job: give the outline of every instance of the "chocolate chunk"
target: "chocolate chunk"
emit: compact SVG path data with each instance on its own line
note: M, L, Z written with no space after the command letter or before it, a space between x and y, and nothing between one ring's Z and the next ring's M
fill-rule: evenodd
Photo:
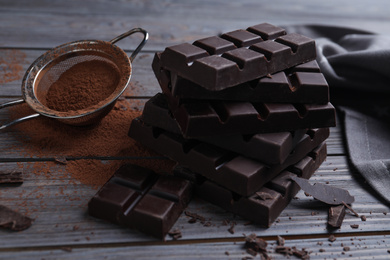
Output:
M180 127L183 136L187 138L193 138L207 136L223 135L244 134L264 133L290 131L305 128L322 128L335 126L335 109L330 102L324 105L312 104L295 104L273 103L260 103L228 101L214 101L198 100L194 102L179 103L179 100L171 95L166 95L170 109Z
M1 205L0 206L0 227L16 231L21 231L26 229L30 227L32 223L32 219L19 213L19 212L13 210L5 206Z
M301 187L301 189L313 196L314 198L330 205L339 205L345 203L350 204L354 201L354 197L350 195L348 191L343 189L319 183L316 183L312 185L306 180L293 175L292 179Z
M267 250L267 247L268 243L264 240L260 238L258 238L256 234L253 233L245 237L245 242L244 246L249 254L250 254L256 257L257 253L263 254L266 254Z
M307 156L298 163L291 166L286 170L280 173L263 187L258 189L258 193L267 193L271 199L263 200L258 198L256 193L249 196L240 196L228 189L221 186L214 182L207 180L195 184L195 188L197 196L241 217L261 226L268 227L273 223L299 190L299 186L291 180L291 176L298 174L304 178L309 178L326 158L326 145L323 144L311 152L317 156ZM174 168L174 174L181 177L181 167ZM188 172L186 172L185 176L188 176Z
M344 219L346 213L344 205L337 205L339 206L334 206L329 208L328 219L328 225L334 228L340 228Z
M23 182L23 173L20 171L1 171L0 174L0 184L22 184Z
M190 99L244 101L270 103L302 103L325 104L329 102L329 87L326 80L320 71L316 61L311 61L304 64L307 66L297 66L284 71L266 75L265 77L245 82L235 86L218 91L208 90L197 84L178 75L174 72L162 69L160 59L161 53L156 53L153 62L152 67L163 92L179 98L184 101Z
M117 170L111 178L96 194L88 203L89 214L92 216L136 229L159 238L164 238L190 200L192 190L190 182L177 177L165 175L159 175L145 168L136 165L126 164Z
M296 163L308 153L326 139L328 135L328 129L317 129L313 139L307 135L296 145L295 152L286 159L283 164L269 166L263 163L223 149L212 145L193 140L186 140L181 136L156 128L148 126L139 119L132 120L132 123L129 132L129 136L148 147L188 168L192 171L198 173L243 196L251 195L289 165Z
M198 40L192 44L186 43L168 47L161 53L161 66L165 69L172 71L183 77L200 85L204 88L215 91L230 87L271 74L308 61L314 60L316 56L315 44L314 40L298 34L289 34L285 35L285 31L281 28L268 24L260 24L251 27L246 31L241 30L225 33L220 37L214 36ZM267 32L276 32L270 34Z
M196 138L199 140L251 158L270 164L280 164L284 162L297 144L306 133L312 135L315 131L303 129L301 129L291 132L285 132L258 134L243 135L241 134L225 136L218 135L210 137L202 137ZM157 94L146 102L142 115L143 122L155 127L161 128L169 132L181 134L181 132L176 121L172 116L168 108L165 96L162 94Z

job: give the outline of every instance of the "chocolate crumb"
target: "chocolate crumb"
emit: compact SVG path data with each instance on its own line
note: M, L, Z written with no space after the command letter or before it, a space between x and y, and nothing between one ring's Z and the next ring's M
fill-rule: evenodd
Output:
M359 228L359 225L357 224L351 224L350 227L355 229Z
M344 249L343 250L347 252L348 251L350 251L350 247L346 246L342 248Z
M206 227L210 227L212 225L210 221L207 222L203 225Z
M186 216L190 217L189 223L193 223L197 222L198 219L203 225L205 223L206 219L202 216L196 213L188 212L190 211L186 211L184 212Z
M68 164L68 162L66 158L67 157L55 157L54 160L56 163L64 165Z
M319 248L319 252L325 252L326 250L321 248L320 250Z
M245 237L245 245L244 245L247 250L248 254L250 251L251 253L256 252L254 253L259 253L266 259L268 259L268 257L266 253L267 243L266 241L260 238L258 238L256 234L253 233ZM253 255L256 256L256 255L257 254Z
M362 221L366 221L366 219L367 219L365 215L361 215L361 217L360 217Z
M285 244L285 239L282 237L278 235L277 238L277 244L280 246L284 246Z
M61 247L61 250L68 252L72 252L72 248L70 247Z
M76 225L74 226L73 227L73 231L75 231L79 229L79 227L80 226Z
M334 235L330 235L328 239L331 243L332 242L336 241L336 237Z
M228 229L229 233L234 234L235 233L234 228L236 224L235 222L231 222L230 228Z
M273 199L272 195L268 194L270 193L264 192L256 192L256 197L257 195L256 199L266 200L270 200Z
M231 254L227 251L225 251L225 255L229 255L228 256Z
M180 230L179 229L175 229L169 232L168 233L169 236L173 238L173 240L179 240L177 239L182 238L182 234Z

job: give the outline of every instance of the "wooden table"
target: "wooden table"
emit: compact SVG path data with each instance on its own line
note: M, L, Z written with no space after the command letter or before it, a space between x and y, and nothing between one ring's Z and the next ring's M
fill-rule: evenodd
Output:
M90 185L67 172L66 165L53 162L54 158L61 158L65 154L71 162L84 159L106 163L140 160L148 161L165 160L157 155L138 158L136 154L79 154L72 156L51 146L34 155L21 138L24 134L14 127L0 134L0 170L24 169L24 183L18 186L6 185L0 186L0 203L36 219L29 229L17 232L0 229L0 259L229 259L241 259L249 255L244 248L244 234L254 233L268 242L268 253L275 259L285 259L283 255L275 253L277 235L286 238L286 246L304 248L310 252L311 259L390 259L390 220L389 207L378 199L360 176L349 167L340 126L331 129L331 134L328 140L328 157L312 178L313 182L327 183L347 189L355 197L354 210L368 218L365 222L348 212L341 228L334 231L336 239L333 243L327 240L331 233L326 227L327 208L300 192L272 226L267 229L254 225L215 206L196 198L190 203L187 210L204 216L212 225L206 226L198 222L191 224L183 213L173 228L181 229L182 238L176 241L169 237L163 242L135 231L89 217L87 213L87 202L96 192L99 186ZM170 1L91 1L0 0L0 74L3 80L0 86L0 102L21 98L20 87L24 72L33 61L45 51L63 43L83 39L109 40L134 27L144 27L150 34L150 40L135 61L132 81L122 101L130 104L130 109L142 109L143 103L160 90L150 67L154 53L176 43L191 42L197 39L265 22L278 25L295 24L317 24L342 25L390 35L389 2L384 0L364 1L351 1L330 0L326 1L280 0L270 2L258 1ZM133 37L118 44L130 54L139 41L140 37ZM9 109L2 109L0 113L1 123L9 119ZM5 81L5 74L18 69L17 77ZM234 234L228 231L230 225L225 225L226 220L235 223ZM124 116L123 121L130 125L129 118ZM8 66L12 60L14 67ZM356 223L359 228L351 228Z

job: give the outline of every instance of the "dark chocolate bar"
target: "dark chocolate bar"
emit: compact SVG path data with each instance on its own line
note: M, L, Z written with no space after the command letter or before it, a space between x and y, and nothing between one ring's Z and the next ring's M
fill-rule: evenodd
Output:
M193 173L189 170L180 166L174 169L174 173L180 177L187 178L195 183L196 195L201 198L241 217L261 226L268 227L277 219L280 214L289 203L299 190L299 186L289 178L292 176L297 176L308 179L312 176L326 158L326 144L324 143L310 153L299 162L289 167L259 189L253 195L245 197L240 196L229 190L209 180L205 180L197 174Z
M180 100L170 95L166 95L168 98L168 105L180 127L184 137L189 138L194 138L206 136L244 134L265 133L291 131L304 128L322 128L335 126L336 122L336 118L335 109L330 102L324 105L310 104L294 104L272 103L259 103L232 101L212 101L198 100L195 102L179 103Z
M89 214L92 216L136 229L159 238L163 239L176 221L190 200L192 193L192 186L190 182L175 176L163 175L159 175L148 169L136 165L126 164L117 170L110 180L106 183L88 203Z
M296 163L315 147L325 140L329 135L329 129L326 128L310 130L310 134L305 135L296 146L293 153L281 164L271 166L210 144L204 143L194 139L186 140L180 135L175 134L156 127L149 126L137 118L132 121L129 132L129 136L159 153L164 155L182 165L197 173L201 174L207 178L243 196L248 196L252 194L281 171L289 165Z
M316 55L315 41L307 37L294 33L288 34L281 28L265 23L250 27L246 30L239 30L223 34L221 37L214 36L198 40L192 44L186 43L168 47L161 53L161 66L165 69L176 73L180 76L189 80L209 90L216 91L230 87L265 76L315 59Z
M195 99L245 101L253 102L274 103L295 103L318 104L327 104L329 101L329 87L325 78L321 72L316 61L311 61L302 66L299 65L287 70L254 80L229 88L218 91L213 91L206 89L199 85L176 74L177 73L164 70L160 65L160 57L161 53L156 53L153 62L152 67L157 78L164 93L169 93L173 96L182 99Z
M260 161L267 164L279 164L283 163L295 146L308 131L305 129L300 129L293 132L284 132L260 134L244 135L239 134L226 136L199 137L198 140L218 146L237 153ZM162 94L157 94L149 100L145 104L142 116L142 121L152 126L161 128L170 132L181 134L180 128L168 109L168 107L165 96Z

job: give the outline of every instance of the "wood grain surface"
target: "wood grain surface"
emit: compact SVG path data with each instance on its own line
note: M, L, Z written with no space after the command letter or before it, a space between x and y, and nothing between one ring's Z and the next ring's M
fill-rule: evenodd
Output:
M136 162L140 160L144 163L167 160L164 156L153 154L139 156L135 154L78 154L74 156L64 151L45 149L33 155L26 145L25 133L16 127L0 132L0 170L22 169L24 178L23 185L0 185L0 203L34 218L33 225L27 230L16 232L0 229L0 259L243 259L250 256L244 249L244 235L254 233L268 242L267 253L274 259L285 259L284 255L275 252L277 235L284 237L288 246L309 251L310 259L390 259L390 209L349 165L345 149L341 124L336 127L332 128L328 143L328 157L310 180L346 189L356 198L351 207L360 215L366 216L366 222L348 211L342 227L335 230L327 230L328 207L300 191L271 227L267 229L249 223L245 220L197 198L192 200L187 210L204 216L209 224L189 223L189 217L182 214L172 229L181 230L182 238L176 241L167 236L165 241L160 241L133 230L90 217L87 212L87 203L98 190L99 185L88 185L55 159L64 157L73 163L86 158L108 165L123 161ZM0 0L0 103L22 98L21 85L24 73L33 61L49 49L67 42L83 39L109 40L134 27L144 27L150 34L149 42L133 62L133 75L130 84L121 101L126 102L126 106L141 111L145 102L161 90L151 68L154 52L163 50L168 46L247 27L264 22L280 25L305 24L318 24L350 27L378 33L390 34L390 1L335 1L289 1L285 0L265 1L246 0L242 1L175 1L171 0L157 1L98 1ZM117 44L130 55L142 37L135 35ZM10 108L0 109L0 123L11 121ZM225 222L234 223L234 234L227 230L231 227ZM327 239L333 234L337 241L331 242ZM17 75L12 79L7 78L6 73Z

